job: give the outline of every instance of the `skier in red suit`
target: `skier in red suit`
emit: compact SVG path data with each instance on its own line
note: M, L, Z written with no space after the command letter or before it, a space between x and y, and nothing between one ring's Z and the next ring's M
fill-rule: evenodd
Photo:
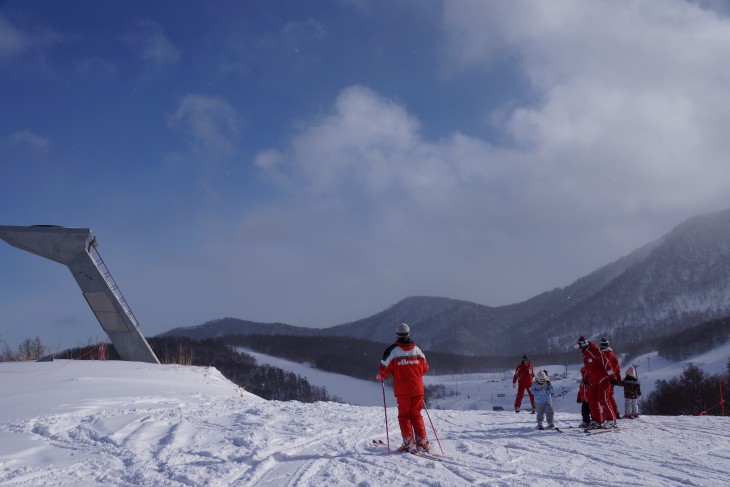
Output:
M385 350L381 363L377 379L382 381L391 374L393 375L394 391L398 406L398 420L404 442L398 450L405 451L429 451L429 445L426 428L420 411L424 406L424 387L422 376L428 372L429 367L424 354L418 346L410 339L410 327L403 322L396 327L397 341Z
M600 428L604 427L604 412L605 414L605 419L611 422L612 427L616 427L616 412L612 409L608 396L608 389L611 384L610 381L614 376L609 362L601 352L596 344L581 336L575 346L583 352L583 358L586 371L584 382L587 382L588 388L588 399L592 420L589 427L594 428Z
M513 389L517 384L518 390L514 405L516 414L520 412L521 403L525 392L528 393L533 413L535 410L535 403L533 394L530 390L533 383L534 373L533 367L528 356L524 355L520 364L516 368L513 378Z
M599 348L608 361L612 371L613 371L613 375L610 379L609 392L608 396L611 407L615 414L617 419L620 418L618 406L614 394L614 386L621 381L621 373L618 359L613 351L607 338L602 338L599 344Z

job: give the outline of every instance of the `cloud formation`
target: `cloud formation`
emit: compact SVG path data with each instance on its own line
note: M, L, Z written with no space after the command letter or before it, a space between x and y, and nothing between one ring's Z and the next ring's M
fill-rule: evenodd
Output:
M28 47L29 37L22 31L14 26L6 19L0 15L0 60L14 56L24 51Z
M508 8L503 5L481 2L446 3L444 27L450 51L460 69L487 69L496 52L511 51L519 60L536 93L536 103L518 107L506 117L504 129L536 167L531 175L548 174L558 192L589 201L591 211L623 206L625 214L644 211L655 212L692 207L700 209L712 194L715 205L725 201L719 181L726 180L730 169L722 159L729 148L719 122L728 118L728 109L718 99L730 77L730 65L716 62L730 46L729 20L687 2L665 0L649 5L632 2L591 2L565 1L536 6L531 2L511 2Z
M221 97L196 94L187 94L180 101L176 110L169 118L169 125L190 137L191 144L195 150L202 154L208 154L212 151L214 155L218 154L229 155L233 153L240 124L239 116L234 108Z
M41 150L47 148L50 142L48 138L39 135L27 130L23 130L13 134L10 138L13 144L29 147L32 150Z
M421 132L421 121L404 106L362 85L342 89L329 112L301 127L285 148L261 151L256 164L296 201L296 208L279 208L273 221L280 227L300 228L302 236L316 229L318 242L338 242L324 247L348 261L336 273L388 286L388 295L427 293L475 300L487 304L506 304L571 281L663 234L684 217L725 208L729 202L725 186L730 174L725 155L730 148L722 133L730 118L723 94L730 75L730 65L718 62L730 46L729 20L690 3L666 0L650 6L631 2L593 2L565 1L536 6L533 2L446 2L444 16L444 53L452 53L452 70L490 70L505 56L516 57L535 94L533 100L504 109L495 120L512 144L500 147L458 132L440 140L428 140ZM257 233L267 219L255 214L247 224L257 220ZM328 258L313 250L314 261Z
M144 62L156 69L163 69L176 65L180 60L181 54L171 41L165 34L159 24L150 20L142 20L137 22L134 28L121 36L121 40L131 47Z

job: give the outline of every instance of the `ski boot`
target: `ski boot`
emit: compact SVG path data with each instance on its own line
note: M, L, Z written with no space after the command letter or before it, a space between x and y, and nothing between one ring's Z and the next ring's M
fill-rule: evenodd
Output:
M421 452L430 453L430 445L428 440L424 438L424 439L416 441L416 450L417 452Z
M415 451L416 446L412 438L407 438L405 439L404 439L402 444L397 450L401 452L408 452Z

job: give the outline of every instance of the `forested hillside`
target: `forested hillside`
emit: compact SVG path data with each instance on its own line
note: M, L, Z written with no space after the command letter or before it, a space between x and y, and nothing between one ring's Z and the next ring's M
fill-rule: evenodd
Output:
M681 361L692 355L697 355L717 347L727 342L730 338L730 318L724 318L700 324L678 333L664 337L657 341L657 349L660 355L672 361Z

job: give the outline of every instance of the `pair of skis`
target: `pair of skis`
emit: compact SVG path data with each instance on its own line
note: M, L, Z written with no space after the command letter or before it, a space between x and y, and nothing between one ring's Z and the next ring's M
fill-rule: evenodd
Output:
M590 435L594 434L605 433L613 431L618 431L618 428L612 427L610 428L596 428L592 429L586 428L584 430L585 433Z
M581 431L589 435L609 432L614 431L619 431L619 428L614 427L606 428L586 428L579 426L568 426L568 429L576 431Z
M396 450L397 453L409 453L412 455L431 460L436 461L442 461L444 455L440 455L435 453L428 452L414 451L409 450L405 451ZM378 447L387 445L381 440L377 439L372 439L372 445Z

